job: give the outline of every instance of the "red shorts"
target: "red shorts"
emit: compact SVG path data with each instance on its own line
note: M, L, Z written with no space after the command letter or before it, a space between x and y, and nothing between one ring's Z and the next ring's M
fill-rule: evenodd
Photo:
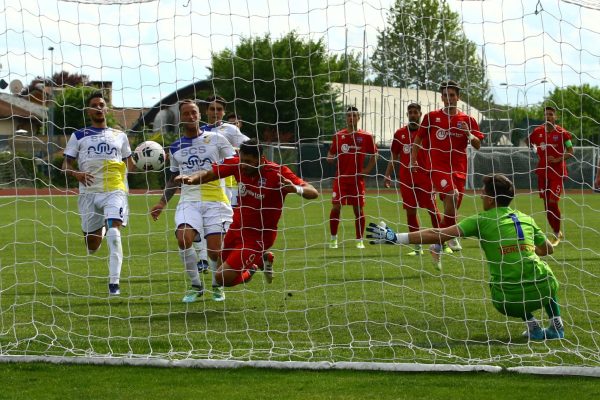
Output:
M449 172L431 171L431 179L433 186L438 193L443 194L447 194L452 193L455 189L461 194L463 194L465 189L466 177Z
M333 183L332 202L333 204L348 205L357 205L361 207L365 205L365 184L364 179L358 177L354 179L347 179L342 181L338 178L335 178Z
M248 268L253 264L260 266L262 265L262 256L265 251L272 247L275 241L277 235L277 231L254 231L234 229L229 229L226 234L223 241L223 250L221 254L223 262L227 263L230 268L238 271L242 271Z
M404 209L413 209L418 207L430 210L434 210L437 208L435 204L435 197L432 192L432 185L429 176L423 173L413 172L413 174L406 177L401 176L400 181L400 192L402 197Z
M540 198L547 198L556 202L559 201L563 191L563 177L558 174L553 172L547 173L544 171L540 172L536 172L538 179L538 184L539 194Z

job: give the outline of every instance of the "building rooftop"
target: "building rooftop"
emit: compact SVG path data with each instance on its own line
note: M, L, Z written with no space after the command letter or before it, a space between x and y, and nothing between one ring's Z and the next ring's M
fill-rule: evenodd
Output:
M36 118L42 120L47 119L48 116L47 111L47 107L29 101L16 95L5 93L0 93L0 104L2 103L3 107L0 107L0 113L5 117L19 116L26 118ZM10 110L9 115L4 115L6 109Z

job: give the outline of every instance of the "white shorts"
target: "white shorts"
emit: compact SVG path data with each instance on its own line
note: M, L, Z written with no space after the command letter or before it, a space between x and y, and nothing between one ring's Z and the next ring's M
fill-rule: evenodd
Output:
M238 195L238 188L237 186L235 187L225 187L225 191L226 195L229 199L232 207L236 207L238 204L237 205Z
M175 215L175 221L176 227L185 224L189 225L199 233L203 233L203 237L213 234L220 234L225 233L232 221L233 212L231 207L227 204L220 202L179 202Z
M105 221L109 219L114 219L122 221L123 226L127 226L128 214L128 205L127 194L119 190L105 193L86 193L80 194L78 201L78 205L81 218L81 225L83 233L89 233L94 232L100 229L105 225Z

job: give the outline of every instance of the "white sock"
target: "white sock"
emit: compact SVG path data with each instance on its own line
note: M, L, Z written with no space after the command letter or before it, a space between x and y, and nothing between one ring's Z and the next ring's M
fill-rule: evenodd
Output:
M331 235L331 240L334 241L332 240L337 240L337 235Z
M113 227L108 229L106 236L107 241L109 249L109 282L112 284L118 284L119 282L123 258L123 252L121 240L121 233L119 228Z
M199 242L193 242L193 246L196 252L197 252L197 256L198 260L207 260L208 258L207 253L206 242L207 241L203 240Z
M197 261L198 261L195 249L192 247L185 249L180 249L179 252L180 257L185 267L185 269L191 281L192 285L198 286L202 286L202 282L200 280L198 271L197 266Z
M219 286L216 279L216 272L218 268L218 264L217 261L213 260L210 258L208 258L208 261L209 267L212 273L212 286L215 287Z

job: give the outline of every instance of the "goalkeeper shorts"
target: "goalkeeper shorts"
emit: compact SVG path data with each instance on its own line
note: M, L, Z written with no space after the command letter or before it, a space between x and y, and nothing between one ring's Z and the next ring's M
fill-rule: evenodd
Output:
M491 285L492 303L499 312L510 317L525 318L525 315L541 308L548 304L551 299L556 297L559 286L558 282L553 275L549 275L547 279L533 283L526 283L522 284L520 289L516 287L508 289L499 285Z

